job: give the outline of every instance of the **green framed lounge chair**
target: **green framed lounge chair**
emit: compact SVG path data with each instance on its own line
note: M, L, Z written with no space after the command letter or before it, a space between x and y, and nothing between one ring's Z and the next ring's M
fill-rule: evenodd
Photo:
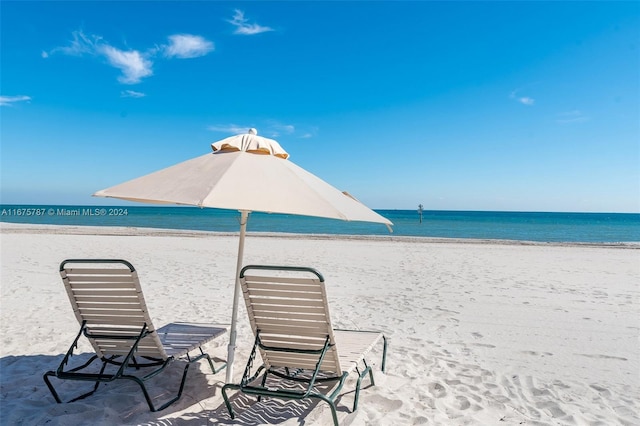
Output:
M131 263L118 259L68 259L60 264L60 273L75 315L80 325L80 330L57 369L44 373L44 380L56 401L62 402L51 381L52 376L64 380L95 382L92 390L73 399L68 402L79 400L95 393L101 383L122 379L133 381L139 385L151 411L158 411L166 408L181 397L190 364L206 358L214 374L226 367L226 362L216 368L210 356L201 349L203 345L227 332L226 327L204 324L172 323L158 329L153 326L142 292L137 272ZM177 394L168 401L157 407L149 395L145 382L159 374L173 361L182 357L187 360ZM96 354L81 365L66 370L81 336L87 337ZM102 363L99 373L90 373L86 370L96 359ZM116 366L109 369L116 372L106 373L108 365ZM196 350L194 357L189 354Z
M385 371L387 341L382 332L332 329L323 276L314 269L302 267L252 265L242 268L240 279L248 316L256 339L240 384L228 383L222 389L224 401L232 419L235 415L227 393L231 389L259 397L270 397L299 400L309 398L316 398L329 403L335 426L338 422L335 400L350 373L357 372L353 411L357 409L359 395L362 379L368 375L372 385L375 385L372 369L365 357L379 342L383 343L382 363L381 370ZM334 388L325 393L318 391L317 384L335 382ZM255 370L253 365L259 351L263 364Z

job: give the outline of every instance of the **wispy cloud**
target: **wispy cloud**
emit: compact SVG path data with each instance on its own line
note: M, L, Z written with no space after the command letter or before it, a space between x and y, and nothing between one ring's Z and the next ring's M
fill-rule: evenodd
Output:
M55 48L41 53L42 58L47 58L53 54L59 53L72 56L93 56L105 59L109 65L120 70L122 74L118 78L119 82L125 84L136 84L141 82L143 78L153 75L153 63L152 58L161 51L166 58L193 58L206 55L214 49L214 44L201 36L186 34L179 34L168 36L169 44L148 49L144 52L139 50L122 50L105 42L101 36L95 35L86 35L82 30L72 32L72 38L68 45Z
M208 130L216 132L235 134L240 134L248 132L250 126L242 126L234 124L218 124L212 125L207 127Z
M296 129L294 125L288 124L284 124L274 121L270 121L266 123L264 132L272 137L278 137L284 135L290 135L295 133Z
M318 128L314 126L300 131L300 136L298 136L302 139L308 139L317 136L318 132Z
M69 45L57 47L48 52L43 52L42 55L45 59L52 54L60 52L66 55L75 56L81 56L85 54L95 54L96 46L102 38L94 35L88 36L81 30L71 32L73 38L69 43Z
M235 9L233 18L227 21L236 27L234 34L247 35L253 35L265 32L274 31L274 29L269 27L258 25L260 24L250 24L245 16L243 10Z
M284 124L274 120L266 120L260 124L249 126L242 126L235 124L217 124L208 126L207 129L211 131L235 135L238 134L246 133L250 127L254 127L258 130L258 134L270 138L276 138L284 136L291 136L305 139L314 137L317 133L317 128L313 127L303 130L301 130L293 124Z
M137 98L141 98L146 96L146 94L139 92L138 92L131 90L125 90L121 92L121 97Z
M83 31L79 30L72 33L72 39L68 45L55 48L48 52L42 51L42 58L48 58L51 54L60 53L67 55L80 57L85 56L92 56L101 57L107 60L110 65L120 70L123 74L118 77L118 81L124 84L137 84L144 78L153 75L152 67L154 63L138 50L131 50L125 51L112 46L106 42L102 41L102 37L95 35L87 36Z
M120 69L123 75L118 77L118 81L124 84L136 84L140 82L142 78L153 75L152 67L153 63L144 57L140 52L135 50L127 51L123 51L106 44L97 47L97 52L105 56L110 64L114 67Z
M188 34L177 34L168 37L170 42L170 44L164 48L164 53L166 57L189 58L193 58L203 56L214 50L214 43L203 38L204 37Z
M556 122L562 124L577 123L589 121L589 117L585 115L579 110L570 111L557 114Z
M533 98L524 96L526 97L521 97L517 98L518 102L519 102L525 105L534 105L535 101Z
M517 90L513 90L510 94L509 97L524 105L531 106L535 104L535 99L532 98L528 96L521 96L517 93L521 90L519 89L515 89Z
M20 102L27 102L31 100L31 97L22 95L18 95L20 96L0 96L0 106L11 106L15 103Z

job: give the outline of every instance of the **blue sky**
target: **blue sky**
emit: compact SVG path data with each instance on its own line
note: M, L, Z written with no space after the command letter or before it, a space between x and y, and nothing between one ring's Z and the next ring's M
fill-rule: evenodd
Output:
M473 210L640 212L640 2L138 2L0 2L1 45L0 106L1 203L58 204L120 203L91 197L91 193L210 151L210 143L255 126L263 136L276 138L291 155L291 160L337 187L348 191L373 208L398 209Z

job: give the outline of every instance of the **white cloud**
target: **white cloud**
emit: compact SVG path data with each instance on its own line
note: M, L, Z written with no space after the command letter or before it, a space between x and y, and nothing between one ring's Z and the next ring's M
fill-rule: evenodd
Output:
M164 53L166 57L189 58L193 58L203 56L214 50L214 43L205 39L200 36L185 34L177 34L168 37L170 42L169 46L164 46Z
M250 127L248 126L241 126L234 124L219 124L217 125L212 125L207 127L208 130L216 132L221 132L225 133L238 134L247 133Z
M234 11L234 15L232 19L227 21L236 27L234 34L247 35L253 35L265 32L274 31L272 28L264 26L257 24L249 24L247 19L244 16L244 12L237 9Z
M214 44L200 36L185 34L178 34L169 36L169 45L157 46L147 50L145 54L137 50L124 51L102 41L102 37L94 35L88 36L80 30L72 32L72 39L68 45L55 48L48 52L44 50L41 54L42 58L47 58L54 53L62 53L66 55L77 56L91 55L105 58L110 65L122 71L122 75L118 77L118 81L124 84L139 84L143 78L153 75L153 63L151 58L160 51L164 51L164 56L168 58L192 58L205 55L214 49Z
M105 57L110 65L121 70L123 74L117 78L119 82L126 84L135 84L140 82L142 78L147 77L153 74L152 69L153 63L137 50L124 51L114 47L102 41L102 37L94 35L87 36L81 30L72 32L73 38L68 46L56 47L49 52L43 51L41 56L46 59L51 54L60 52L66 55L77 56L82 56L87 55Z
M287 136L292 136L297 138L306 139L311 138L317 135L318 130L316 127L312 127L305 129L299 129L295 126L291 124L283 124L273 120L265 120L262 124L247 126L242 126L235 124L219 124L211 125L206 128L210 131L225 133L234 135L246 133L251 126L257 129L259 135L271 138L277 138Z
M272 137L278 137L282 135L289 135L294 133L296 129L294 125L283 124L275 122L271 122L267 124L265 129L265 133Z
M0 106L11 106L15 103L17 102L21 102L30 101L32 97L21 95L17 96L0 96Z
M574 111L570 111L557 114L556 122L561 124L576 123L588 121L589 117L585 116L581 111L577 110L572 110Z
M535 99L532 98L528 96L520 96L517 94L520 90L521 89L518 89L514 90L510 93L509 98L513 99L520 103L524 105L530 106L535 104Z
M102 44L97 47L96 51L105 56L111 65L121 70L123 75L117 78L119 82L126 84L135 84L140 82L142 78L147 77L153 74L152 69L153 63L147 59L145 59L141 53L135 50L123 51L106 44Z
M518 97L518 102L519 102L525 105L532 105L536 102L535 101L533 98L527 97L520 97L519 99Z
M126 90L121 92L121 97L140 98L144 97L147 95L146 94L139 92L138 92L131 90Z

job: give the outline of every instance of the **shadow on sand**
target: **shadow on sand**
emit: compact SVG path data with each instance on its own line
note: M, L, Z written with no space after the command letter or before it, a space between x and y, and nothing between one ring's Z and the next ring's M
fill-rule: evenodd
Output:
M56 370L64 355L23 355L0 357L0 425L58 425L81 424L108 425L114 424L159 426L200 425L210 424L255 426L266 424L309 424L331 422L330 411L326 403L310 399L301 401L264 398L260 401L239 392L230 392L230 400L237 417L232 420L223 401L221 390L224 383L224 370L214 376L205 362L196 363L190 368L182 398L172 405L159 412L151 413L140 389L135 383L125 380L102 384L96 393L84 399L70 403L57 404L41 377L46 371ZM162 373L147 382L149 392L154 403L167 400L177 392L184 367L184 361L175 361ZM62 381L53 378L54 384L64 402L91 389L93 382ZM342 404L341 399L350 392L338 397L336 401L339 418L344 418L350 411L351 397ZM73 363L82 363L90 358L91 353L82 353L73 357ZM316 388L326 394L331 388L332 384L324 384Z
M205 361L193 364L189 371L182 398L161 412L154 413L150 412L140 387L132 381L122 380L100 384L96 393L84 399L70 403L57 404L46 385L42 376L46 371L56 370L64 355L23 355L0 357L0 425L77 424L87 424L91 419L93 424L139 424L183 411L195 404L212 397L221 397L221 389L224 372L213 375ZM162 373L146 382L147 388L154 403L159 403L168 400L177 393L186 362L178 360L170 364ZM63 401L68 401L92 389L94 382L64 381L52 377L52 382ZM91 357L91 353L82 353L72 357L70 365L80 365ZM86 372L97 373L101 363L95 363Z

